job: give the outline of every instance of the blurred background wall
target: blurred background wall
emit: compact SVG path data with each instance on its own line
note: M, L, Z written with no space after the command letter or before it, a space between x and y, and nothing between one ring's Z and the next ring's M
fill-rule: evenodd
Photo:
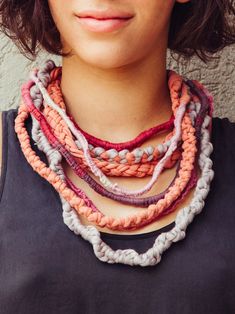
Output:
M221 53L216 55L217 59L206 64L195 57L189 60L186 60L182 57L177 61L173 59L168 51L168 67L189 78L198 80L204 84L214 96L215 104L215 109L214 116L226 117L235 122L235 46L231 46L225 48ZM40 63L49 58L54 60L57 65L61 65L61 58L42 52L39 54L36 61L32 62L19 53L18 49L15 46L7 37L0 32L0 110L4 110L17 107L20 99L20 86L28 77L28 73L31 68L36 66L40 66Z

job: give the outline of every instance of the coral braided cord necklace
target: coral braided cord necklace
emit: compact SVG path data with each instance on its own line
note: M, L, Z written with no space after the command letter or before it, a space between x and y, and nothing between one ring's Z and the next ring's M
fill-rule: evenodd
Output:
M213 107L213 98L201 84L195 81L185 80L173 71L168 71L168 83L172 101L172 117L168 122L143 132L133 140L125 143L112 143L101 140L83 131L67 113L59 86L59 80L61 68L55 66L54 61L48 60L42 68L32 70L30 74L30 80L22 86L22 99L15 122L15 129L23 152L27 160L34 170L54 186L60 196L62 204L64 221L67 226L92 244L96 257L109 263L120 263L144 266L155 265L160 261L162 252L169 247L172 242L176 242L184 237L186 228L195 214L201 211L213 177L212 164L210 158L212 147L210 141L211 122ZM174 228L166 234L163 246L158 236L152 248L140 255L132 249L114 251L101 240L99 232L95 226L106 227L112 230L135 230L149 224L174 210L179 203L185 198L191 189L196 186L194 196L189 206L181 210L177 215ZM61 162L63 157L76 174L88 184L95 191L101 195L122 203L137 206L146 207L146 209L126 217L120 218L105 215L65 174ZM152 175L145 187L135 190L129 190L111 181L107 176L125 176L127 172L119 171L121 167L127 166L130 175L136 165L136 173L141 168L142 176ZM172 166L178 161L177 174L166 190L159 194L151 197L139 197L151 190L153 186L164 169ZM31 135L40 150L46 154L50 167L43 163L30 146L30 138L23 123L31 115L33 126ZM147 139L161 131L170 131L162 145L152 149L140 147ZM83 216L94 225L83 226L78 215ZM199 163L201 172L200 177L197 176L196 167ZM98 182L89 175L90 170L98 180Z

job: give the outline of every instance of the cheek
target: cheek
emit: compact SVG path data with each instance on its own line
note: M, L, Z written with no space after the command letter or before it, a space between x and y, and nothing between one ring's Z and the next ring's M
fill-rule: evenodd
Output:
M161 36L162 38L166 37L168 30L170 19L171 14L173 6L171 1L164 0L164 1L157 0L151 1L149 0L145 2L146 6L143 6L143 1L137 1L142 3L142 6L140 6L136 16L136 29L138 29L137 34L138 39L146 41L151 40L151 41L155 39L159 40Z
M137 11L137 17L139 21L140 26L142 22L143 27L149 27L151 30L151 27L157 28L157 29L165 26L169 23L171 13L174 6L175 1L173 0L132 0L136 2L137 6L136 5Z
M68 21L70 21L72 16L71 9L67 4L66 6L66 1L60 0L48 0L48 3L52 17L60 33L64 33L63 32L64 29L68 28Z

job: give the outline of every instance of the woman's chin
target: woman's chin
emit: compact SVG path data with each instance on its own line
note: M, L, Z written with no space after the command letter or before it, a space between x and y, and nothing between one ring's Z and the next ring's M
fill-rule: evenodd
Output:
M107 69L116 68L124 66L130 63L135 60L129 60L128 55L122 48L122 50L118 49L111 49L106 47L102 47L102 49L98 48L90 47L90 49L87 45L83 50L81 46L80 45L79 49L75 49L74 48L73 53L86 63L87 63L96 67ZM133 52L131 55L133 56Z

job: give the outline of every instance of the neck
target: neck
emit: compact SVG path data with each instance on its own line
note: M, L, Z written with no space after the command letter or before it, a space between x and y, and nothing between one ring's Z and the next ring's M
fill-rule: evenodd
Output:
M142 131L161 123L169 119L171 115L171 101L167 82L166 61L165 53L156 58L156 55L136 64L129 65L125 67L109 69L103 69L97 68L85 63L77 57L63 58L62 69L61 89L66 105L67 112L71 114L80 127L85 131L95 136L109 141L116 142L128 141L136 136Z

